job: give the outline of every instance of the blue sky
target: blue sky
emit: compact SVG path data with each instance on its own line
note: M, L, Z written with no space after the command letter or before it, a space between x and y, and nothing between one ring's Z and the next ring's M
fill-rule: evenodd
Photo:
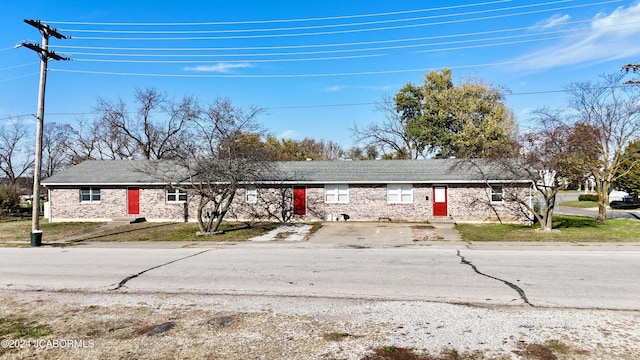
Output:
M350 128L384 118L374 107L384 94L395 94L406 82L421 83L427 71L451 67L456 82L471 75L512 91L505 100L522 126L527 126L528 112L541 106L561 107L566 95L556 91L573 82L596 80L599 74L619 71L623 65L640 62L640 1L577 0L519 1L504 0L406 1L270 1L248 0L224 1L109 1L3 0L0 21L0 120L33 122L37 106L39 59L30 49L13 47L23 41L40 43L40 34L22 19L42 20L72 39L50 41L50 50L74 60L49 62L45 122L72 123L95 116L92 111L98 97L130 101L136 88L155 87L173 96L194 95L204 104L219 96L228 97L238 106L253 105L267 109L260 119L274 136L301 139L305 137L337 141L346 148L352 145Z

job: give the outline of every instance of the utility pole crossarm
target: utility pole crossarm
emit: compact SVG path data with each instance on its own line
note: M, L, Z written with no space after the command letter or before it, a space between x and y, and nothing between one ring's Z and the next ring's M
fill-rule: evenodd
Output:
M624 66L623 66L622 70L624 70L628 73L630 70L634 72L635 73L638 71L640 71L640 64L629 64ZM640 81L634 80L630 80L626 82L625 83L625 84L638 85L640 85Z
M69 39L70 37L65 36L59 33L57 29L53 28L46 24L42 24L40 20L30 20L24 19L23 21L28 24L36 28L42 32L44 36L48 36L46 37L52 36L58 39Z
M622 69L627 71L632 70L634 72L640 70L640 64L630 64L623 66L623 68Z
M23 42L23 43L18 46L20 46L25 47L36 52L37 53L39 53L42 58L49 59L64 61L67 60L72 60L69 58L60 56L54 52L46 50L40 47L40 45L36 44L29 43Z

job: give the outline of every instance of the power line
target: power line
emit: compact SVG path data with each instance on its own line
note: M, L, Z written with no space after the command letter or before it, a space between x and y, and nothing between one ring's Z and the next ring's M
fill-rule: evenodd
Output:
M359 103L342 103L328 104L306 105L274 106L264 107L265 110L278 110L295 109L318 108L343 107L376 105L380 102L361 102ZM502 95L504 96L517 96L538 95L570 92L572 89L547 89L549 90L544 90L524 92L507 92ZM63 113L47 113L46 116L61 116L94 115L101 114L98 112L65 112ZM20 114L17 115L0 118L0 121L17 119L19 118L36 116L33 114ZM622 85L586 88L585 90L592 90L616 88L622 88L627 86L630 84L620 84ZM127 114L132 114L137 112L133 111L131 112L127 112Z
M396 15L424 12L447 10L466 7L490 5L500 3L510 2L513 0L498 0L486 2L432 8L409 10L391 12L375 13L355 15L350 15L327 17L305 18L266 20L232 21L220 22L175 22L171 23L163 22L155 23L133 22L84 22L62 21L45 21L48 23L54 24L77 25L90 25L113 26L182 26L205 25L239 25L276 23L301 22L336 20L349 19L371 17ZM565 2L572 0L564 0Z
M356 27L361 26L425 20L472 15L502 11L507 11L535 7L539 7L554 4L567 2L569 0L561 0L544 3L538 3L508 7L506 8L488 9L449 14L444 14L409 18L391 19L363 22L336 24L330 24L294 27L266 28L229 29L219 30L122 30L90 29L62 29L65 31L73 33L93 33L116 34L138 34L142 35L157 34L208 34L231 33L249 33L266 32L289 31L336 28L345 27Z
M334 60L355 59L388 56L402 54L415 54L435 52L463 50L511 45L576 37L583 37L584 33L578 31L587 29L573 29L535 34L535 36L558 33L573 32L577 33L566 35L511 41L443 48L407 51L400 53L384 53L313 58L258 59L240 59L228 60L224 59L204 60L130 60L108 59L74 58L74 60L86 62L117 63L179 64L206 63L216 63L220 62L231 63L262 63L285 62L318 61ZM406 49L420 47L431 47L454 44L492 41L528 37L532 35L523 34L500 37L474 39L425 44L403 45L373 48L349 49L324 51L292 52L260 54L253 53L245 54L123 54L68 52L68 55L109 56L120 57L159 58L183 57L200 58L209 58L216 57L220 58L239 57L278 56L291 55L308 55L331 54L350 52L365 52L385 50ZM598 33L603 33L640 28L636 23L634 27L602 31ZM617 24L616 27L628 24Z
M0 71L10 70L22 67L30 66L36 64L38 64L38 62L32 62L30 63L29 63L18 65L8 67L4 68L1 68Z
M545 25L534 25L532 26L483 31L452 34L425 36L427 37L408 38L381 40L335 43L296 45L260 46L230 47L197 47L187 48L183 47L179 48L163 47L114 47L92 46L59 45L51 46L60 49L106 50L125 51L222 51L231 50L235 51L254 50L271 50L294 49L329 47L341 47L380 44L403 42L420 41L485 35L499 33L530 30L545 27ZM592 22L592 19L566 22L564 24L569 25L588 22ZM613 16L609 18L616 19L623 18L629 16ZM603 27L616 26L614 25L609 25ZM73 54L71 51L67 53Z
M40 74L37 71L36 73L32 73L18 76L13 77L4 79L0 79L0 82L5 82L18 79L32 76Z
M456 24L460 23L489 20L524 15L528 15L545 12L564 10L606 4L614 2L618 2L621 0L610 0L601 2L561 7L498 15L474 18L435 22L420 24L402 25L362 29L328 31L326 32L316 32L284 34L246 35L225 36L183 37L89 37L77 36L73 39L84 40L99 40L122 41L184 41L207 40L253 39L275 38L288 37L299 37L318 36L342 34L393 30L432 26Z

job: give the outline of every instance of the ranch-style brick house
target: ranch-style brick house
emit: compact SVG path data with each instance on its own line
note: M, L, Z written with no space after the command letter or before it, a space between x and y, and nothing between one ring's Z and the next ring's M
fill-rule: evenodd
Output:
M410 221L451 220L459 222L489 222L494 221L526 223L531 219L519 204L507 200L514 193L530 204L533 196L532 182L524 177L513 176L487 161L469 161L457 159L431 159L423 160L315 161L290 161L273 163L280 178L244 184L237 192L232 207L225 220L277 220L302 221L335 220L366 221ZM146 161L140 160L91 160L80 163L41 182L48 190L47 218L51 222L86 221L108 221L125 218L180 222L197 220L197 195L171 187L168 183L140 170ZM176 178L175 183L183 180Z

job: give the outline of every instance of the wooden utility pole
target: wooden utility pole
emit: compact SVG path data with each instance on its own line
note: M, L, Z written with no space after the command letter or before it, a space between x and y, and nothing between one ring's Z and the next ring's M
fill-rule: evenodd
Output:
M40 210L40 187L42 159L42 145L44 114L45 94L48 59L59 60L70 60L48 50L48 42L50 35L60 40L69 38L61 34L56 30L38 20L29 20L25 19L24 22L38 29L42 36L42 45L23 42L20 46L30 49L38 53L41 59L40 76L40 80L38 96L38 105L36 131L35 158L33 181L32 216L31 246L41 246L42 233L39 222Z
M623 66L623 68L622 69L626 71L628 73L630 70L634 72L635 73L638 71L640 71L640 64L630 64ZM626 82L624 83L626 84L640 84L640 81L634 80L630 80Z

